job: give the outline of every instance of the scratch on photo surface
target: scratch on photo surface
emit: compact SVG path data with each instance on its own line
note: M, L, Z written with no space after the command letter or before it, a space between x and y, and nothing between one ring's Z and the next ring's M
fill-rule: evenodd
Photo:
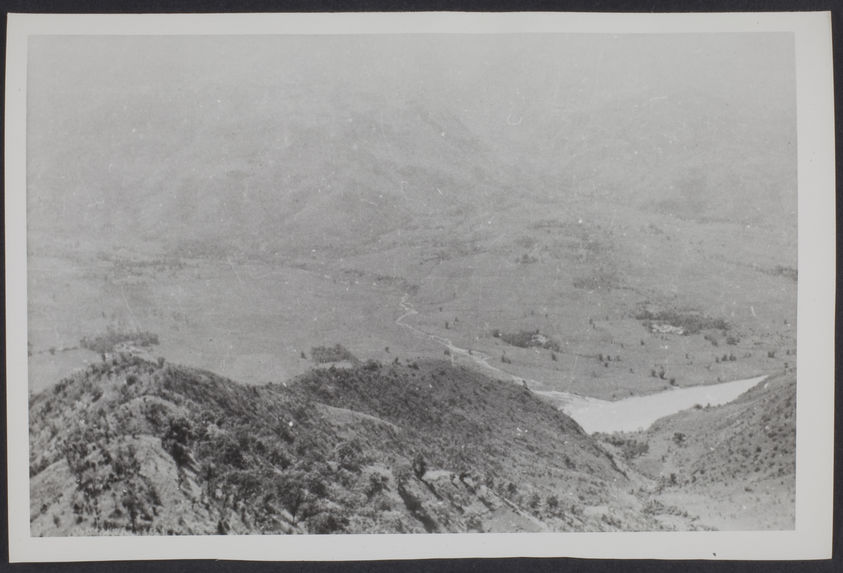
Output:
M227 257L226 260L227 264L231 267L232 271L236 277L240 284L245 286L245 284L237 270L230 257Z

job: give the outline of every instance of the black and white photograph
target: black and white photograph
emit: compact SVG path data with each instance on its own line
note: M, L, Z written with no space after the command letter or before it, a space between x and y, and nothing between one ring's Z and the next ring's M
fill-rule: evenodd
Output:
M56 19L19 16L21 48L11 48L7 106L22 102L20 146L7 145L7 252L10 535L31 549L46 543L93 548L166 536L168 556L189 539L208 555L232 542L360 543L365 552L382 533L427 543L472 541L483 552L572 554L564 533L590 533L588 548L613 535L644 533L642 551L677 532L725 543L746 534L803 557L830 551L834 250L834 204L831 93L805 91L800 78L831 78L828 20L818 15L727 21L677 19L677 30L647 25L570 26L564 16L478 20L441 15L405 15L392 27L369 15L353 16L374 28L344 26L341 15L313 15L278 29L156 26L105 17L90 29ZM805 52L816 66L824 48L829 67L806 73ZM799 552L806 528L817 535Z

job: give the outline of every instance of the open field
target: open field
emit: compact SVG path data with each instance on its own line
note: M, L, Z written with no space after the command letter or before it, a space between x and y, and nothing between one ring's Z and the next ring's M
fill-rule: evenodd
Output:
M702 243L704 223L684 223L684 234L656 233L645 215L638 214L642 224L630 225L630 216L614 224L564 222L538 229L528 218L498 221L496 230L474 240L471 250L440 261L425 259L430 250L412 236L394 244L388 242L376 252L325 260L331 253L293 259L190 257L127 250L115 255L83 249L32 257L30 341L36 354L30 359L36 372L56 360L46 350L76 346L81 337L99 333L109 325L154 331L162 338L158 353L176 361L207 368L250 383L265 383L302 373L311 363L300 355L314 345L341 343L359 356L388 360L390 354L442 355L442 348L395 325L405 293L419 314L409 319L416 327L487 355L509 373L540 382L542 390L567 391L609 399L683 386L738 379L795 367L795 281L769 270L792 265L783 244L776 257L762 252L776 237L769 229L744 232L745 250L718 256L717 244ZM692 334L658 333L638 317L643 309L681 310L727 321L729 330L709 329ZM515 347L492 335L496 329L505 332L539 330L560 345L558 350ZM538 259L527 264L517 262L521 244L530 244ZM600 275L584 286L579 280L596 272ZM631 245L649 254L633 258ZM600 236L601 246L581 251ZM734 226L722 226L718 233L737 232Z

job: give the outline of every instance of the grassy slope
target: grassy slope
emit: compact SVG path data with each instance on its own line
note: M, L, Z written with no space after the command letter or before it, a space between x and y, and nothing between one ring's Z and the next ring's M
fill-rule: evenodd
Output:
M654 518L640 514L641 503L625 491L630 484L609 456L571 420L520 387L492 382L480 375L439 362L313 371L288 385L242 386L210 373L126 356L92 366L33 398L30 413L32 527L33 535L63 535L140 532L163 533L494 531L649 529L661 527Z
M662 483L653 499L668 505L678 505L699 516L701 524L722 529L770 528L789 529L794 527L795 477L795 416L796 384L794 374L775 376L747 392L732 403L719 407L688 410L661 420L646 432L631 437L649 443L649 452L634 460L634 467Z

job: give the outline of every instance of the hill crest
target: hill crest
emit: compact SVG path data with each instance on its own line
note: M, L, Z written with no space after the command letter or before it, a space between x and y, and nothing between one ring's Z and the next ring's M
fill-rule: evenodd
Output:
M641 503L622 491L627 479L610 456L572 420L521 387L501 383L444 362L426 361L382 365L372 361L353 368L316 370L293 381L260 387L244 386L204 371L124 355L90 367L31 398L31 498L42 505L32 508L33 535L149 533L162 534L515 531L645 529L661 527L654 519L639 514ZM611 515L593 508L612 506Z

